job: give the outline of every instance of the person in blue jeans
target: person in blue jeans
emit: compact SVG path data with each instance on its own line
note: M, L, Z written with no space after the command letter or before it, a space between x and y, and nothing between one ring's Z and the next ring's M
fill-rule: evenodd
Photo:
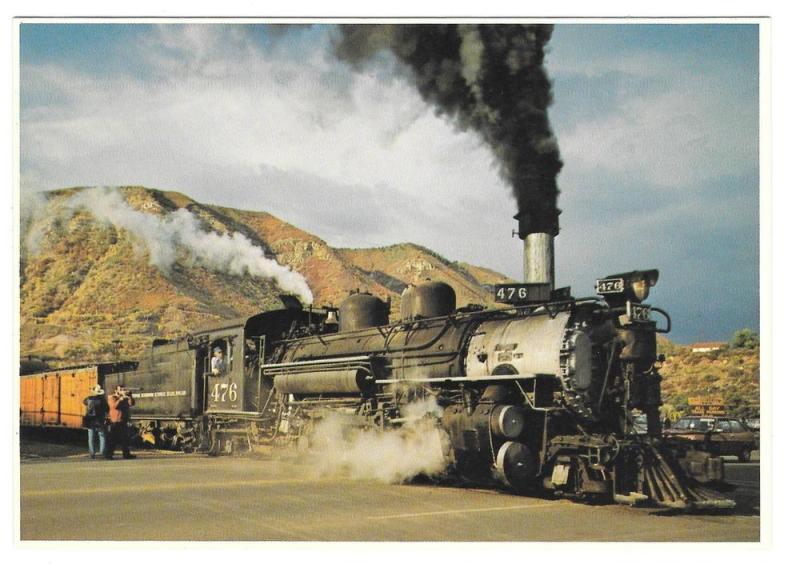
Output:
M86 407L86 414L84 417L84 425L87 429L88 435L88 445L90 457L94 460L96 455L95 444L96 439L99 440L99 452L102 456L106 454L106 444L107 436L106 419L109 410L104 391L101 386L96 384L90 390L90 395L85 398L83 402Z

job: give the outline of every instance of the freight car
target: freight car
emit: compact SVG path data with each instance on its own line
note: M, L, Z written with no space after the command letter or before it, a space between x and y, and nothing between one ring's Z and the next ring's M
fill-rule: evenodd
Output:
M722 460L702 452L673 452L664 444L659 422L660 388L655 333L669 331L671 321L665 311L643 304L659 275L655 270L624 273L597 280L598 297L575 299L567 291L543 292L535 286L511 285L497 288L498 296L523 292L523 302L493 310L472 306L456 309L454 290L446 284L431 282L407 289L401 300L401 321L389 324L387 304L373 295L354 293L339 308L307 309L287 299L284 307L201 330L174 341L156 341L134 371L110 373L104 378L107 389L119 384L131 388L137 403L131 415L143 439L157 444L218 454L255 444L308 443L315 426L331 413L347 413L366 429L402 428L409 423L406 408L420 402L436 407L427 413L446 439L441 443L452 473L469 482L499 484L520 492L632 503L647 501L670 507L729 508L734 503L705 486L723 480ZM636 413L643 413L648 422L646 435L633 425Z
M50 427L80 430L84 411L83 399L88 395L89 389L96 384L104 385L105 379L110 375L136 369L137 363L127 362L101 363L57 369L23 375L20 379L20 425L24 427Z

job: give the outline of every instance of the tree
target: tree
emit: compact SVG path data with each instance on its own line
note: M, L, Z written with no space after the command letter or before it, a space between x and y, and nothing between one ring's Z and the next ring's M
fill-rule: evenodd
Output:
M752 329L745 328L735 332L730 342L731 348L756 349L759 345L759 337Z
M669 403L664 403L660 408L660 412L662 419L669 422L670 424L675 422L682 416L682 412L678 408L673 405Z

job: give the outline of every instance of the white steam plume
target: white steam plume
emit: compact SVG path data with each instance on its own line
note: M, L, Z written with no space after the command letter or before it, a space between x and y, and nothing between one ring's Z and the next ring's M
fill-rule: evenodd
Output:
M35 255L39 252L45 231L45 226L43 225L49 217L47 198L40 192L21 192L20 199L20 214L21 234L23 251L30 255Z
M106 188L93 188L80 191L68 200L65 208L73 213L79 209L86 209L97 219L129 232L145 244L149 252L149 262L167 274L178 257L178 246L183 247L189 252L192 259L203 265L218 271L240 276L246 274L271 279L284 291L294 294L304 303L311 304L313 297L310 288L302 275L266 257L262 250L241 233L223 234L203 230L202 222L188 210L182 208L164 215L158 215L136 210L130 206L119 191Z
M443 449L447 446L447 437L437 424L436 418L429 415L441 411L434 399L410 404L401 412L406 421L403 427L381 431L375 428L363 429L358 426L364 420L332 411L315 428L310 437L311 449L309 454L314 464L315 471L322 475L345 473L351 479L369 479L389 483L401 483L421 475L432 477L443 474L448 465Z

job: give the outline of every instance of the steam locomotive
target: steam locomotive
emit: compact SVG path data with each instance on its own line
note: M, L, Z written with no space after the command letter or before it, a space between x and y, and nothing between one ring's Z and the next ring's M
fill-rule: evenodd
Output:
M671 322L667 312L643 303L658 279L657 269L612 275L596 281L597 297L575 299L567 289L553 291L536 284L510 284L494 287L502 307L490 309L473 305L456 309L455 291L445 283L431 282L408 288L401 298L401 321L389 323L387 304L371 294L353 293L337 308L305 308L295 299L284 297L284 307L198 331L175 341L156 341L135 370L104 375L106 390L122 385L132 389L136 402L131 415L140 436L148 442L218 455L258 444L308 443L313 428L330 413L346 413L366 429L400 429L410 424L407 407L421 401L436 407L420 416L432 419L442 436L442 447L452 474L471 483L496 484L530 495L557 495L634 504L645 502L676 508L731 508L733 503L708 486L723 480L722 461L704 452L673 448L662 440L658 411L661 400L655 334L669 331ZM632 421L637 414L647 415L647 434L636 431Z

